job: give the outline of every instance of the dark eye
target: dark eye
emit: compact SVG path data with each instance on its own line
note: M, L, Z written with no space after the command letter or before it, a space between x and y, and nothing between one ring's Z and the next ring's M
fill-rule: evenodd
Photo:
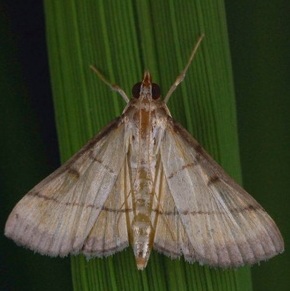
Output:
M140 91L142 83L143 82L138 82L140 83L136 83L132 88L132 94L134 98L138 99L140 95Z
M161 94L159 85L158 85L154 83L152 83L152 97L153 99L157 99L159 98Z

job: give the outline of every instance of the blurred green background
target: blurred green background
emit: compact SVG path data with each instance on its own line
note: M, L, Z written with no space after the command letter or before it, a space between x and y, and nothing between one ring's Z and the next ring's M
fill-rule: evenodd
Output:
M239 143L244 187L251 193L255 193L255 197L272 216L283 234L286 246L289 241L289 213L290 199L288 194L290 183L290 154L289 150L290 140L289 128L290 124L290 63L289 59L290 39L290 22L289 17L290 3L286 1L226 1L226 11L237 107ZM0 147L0 185L1 229L3 229L7 216L16 202L35 184L59 165L58 147L56 135L47 57L45 24L43 8L41 1L1 1L0 12L0 66L0 128L1 132ZM0 272L1 280L0 290L71 290L71 280L69 259L53 259L36 255L22 248L16 247L14 243L1 236ZM252 267L253 290L289 290L290 255L286 252L266 263Z

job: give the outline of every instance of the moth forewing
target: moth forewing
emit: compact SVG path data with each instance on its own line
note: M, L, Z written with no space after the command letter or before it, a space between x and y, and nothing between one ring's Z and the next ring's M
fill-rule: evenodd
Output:
M167 178L169 189L174 201L174 203L194 252L193 258L203 264L226 267L233 267L256 263L274 256L284 250L284 245L282 237L277 227L271 218L259 204L244 190L229 177L223 170L180 125L171 120L168 124L165 137L161 147L161 154L164 171Z
M93 69L103 81L122 96L127 103L122 115L110 124L61 167L33 188L15 207L8 218L5 228L5 235L18 243L42 254L53 256L64 256L70 254L83 254L89 257L102 257L122 250L130 244L133 249L138 269L144 269L149 259L152 248L173 258L183 256L188 261L222 267L234 267L258 262L270 258L284 250L284 243L277 226L261 206L244 190L231 179L223 170L201 147L188 132L172 119L166 104L172 93L184 78L198 46L202 39L202 35L195 47L185 68L169 90L163 102L160 97L160 90L157 84L152 83L150 73L146 71L142 82L136 84L133 88L133 97L130 101L126 94L119 86L110 84L97 69Z
M76 253L80 252L100 213L107 199L115 184L122 165L125 159L125 144L126 146L124 127L123 123L118 119L107 127L98 135L87 144L83 149L57 170L37 185L20 200L11 213L6 223L5 230L5 235L11 238L16 242L40 253L55 256L59 255L64 256L70 253Z
M130 217L132 213L132 203L129 196L124 194L128 192L124 189L130 189L130 182L128 172L128 163L125 161L114 186L111 192L103 206L101 211L93 227L85 241L82 251L87 257L100 257L110 255L122 250L129 245L129 234L130 230L128 221L132 220Z

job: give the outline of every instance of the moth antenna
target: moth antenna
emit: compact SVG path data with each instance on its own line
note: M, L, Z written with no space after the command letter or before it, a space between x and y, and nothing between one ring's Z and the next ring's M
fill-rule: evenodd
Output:
M97 75L105 84L109 86L111 90L115 91L120 94L127 104L128 102L129 104L129 99L127 95L123 89L117 85L115 84L110 83L105 77L97 68L92 65L90 65L90 67L93 71L93 72L97 74Z
M167 103L170 97L175 90L178 86L184 79L188 69L196 53L199 46L205 35L203 34L198 38L197 42L194 47L191 54L187 64L181 73L177 78L173 84L170 88L167 94L164 99L164 102Z

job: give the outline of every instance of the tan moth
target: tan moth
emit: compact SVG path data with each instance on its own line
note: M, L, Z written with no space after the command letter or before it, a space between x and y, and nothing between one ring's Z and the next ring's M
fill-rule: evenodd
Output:
M153 83L149 72L145 71L142 82L136 84L132 89L133 97L130 101L126 94L120 87L112 85L95 69L100 78L123 97L127 104L121 116L112 122L62 166L28 192L12 211L6 223L5 235L17 243L42 254L53 256L65 256L71 254L83 254L88 257L101 257L113 254L131 245L136 259L137 268L142 270L146 267L152 248L172 258L184 257L186 261L221 267L236 267L268 259L284 251L284 240L273 220L255 200L226 174L222 168L207 154L193 137L180 125L173 120L166 104L174 90L183 80L202 39L201 35L185 68L176 80L162 101L159 86Z

